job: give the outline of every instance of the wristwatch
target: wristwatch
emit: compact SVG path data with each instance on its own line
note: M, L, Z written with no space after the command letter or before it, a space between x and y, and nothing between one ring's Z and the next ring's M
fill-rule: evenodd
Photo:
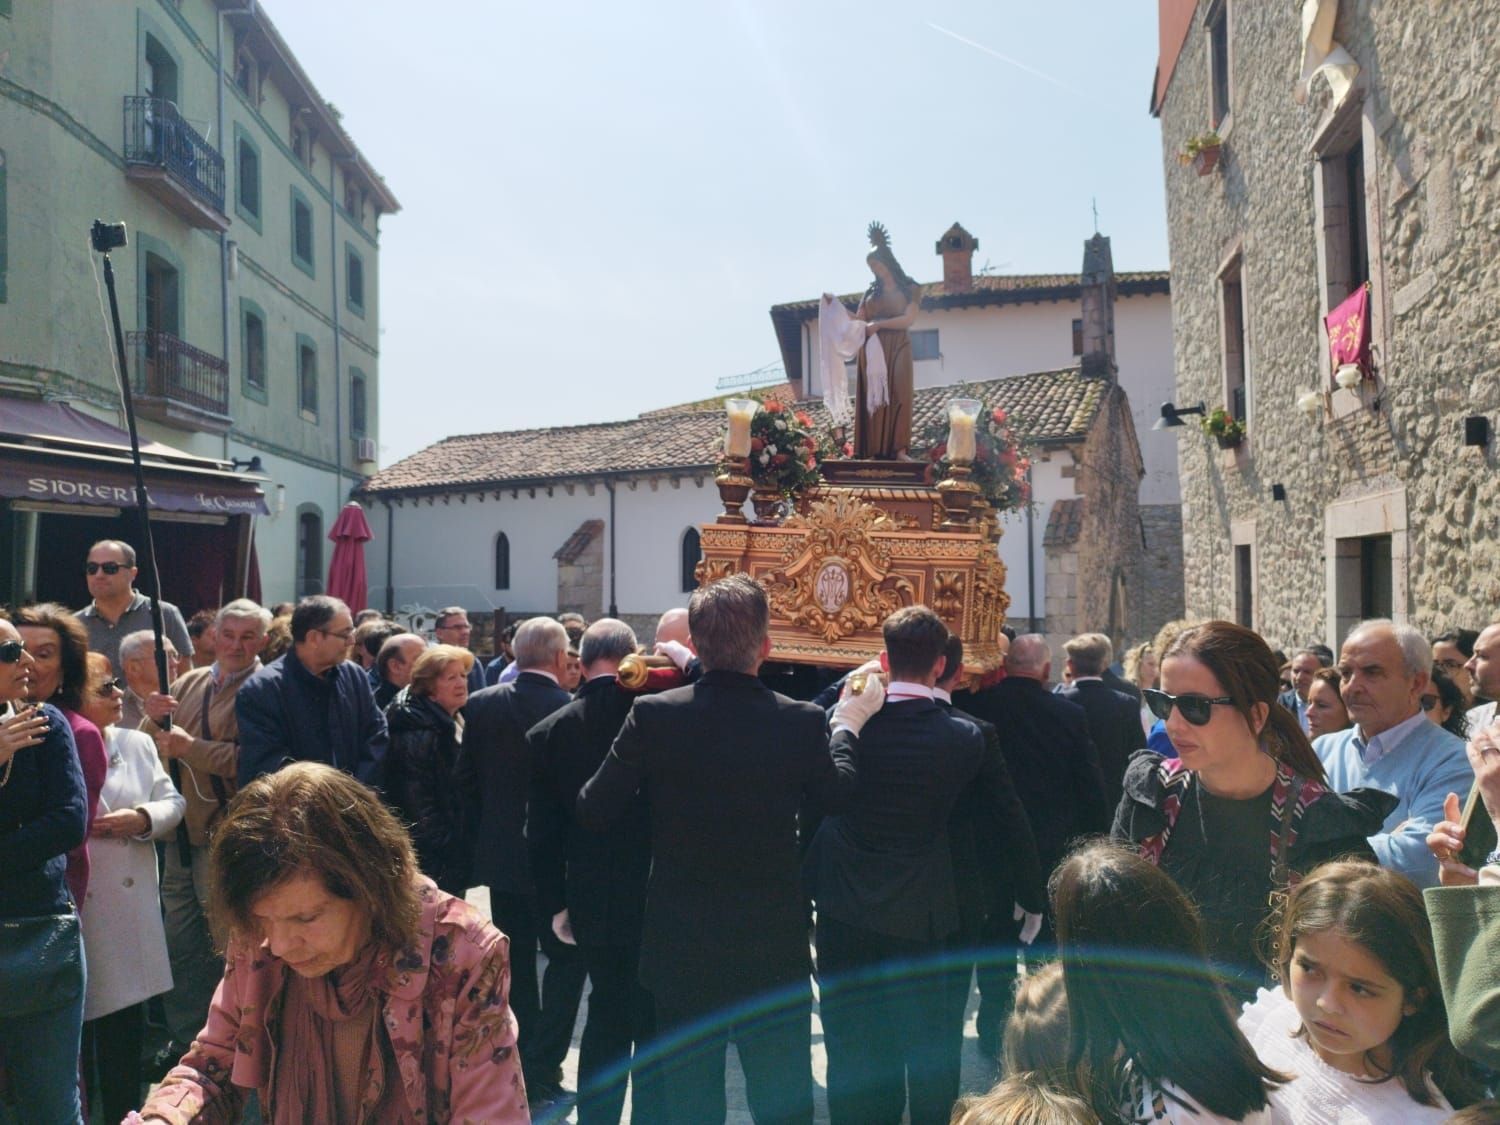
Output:
M1486 856L1483 866L1487 866L1500 865L1500 846Z

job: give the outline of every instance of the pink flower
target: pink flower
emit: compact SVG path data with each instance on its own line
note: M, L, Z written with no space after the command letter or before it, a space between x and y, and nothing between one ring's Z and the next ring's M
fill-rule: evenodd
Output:
M997 407L992 412L991 417L996 424L1004 424L1007 419L1007 413L1003 408Z

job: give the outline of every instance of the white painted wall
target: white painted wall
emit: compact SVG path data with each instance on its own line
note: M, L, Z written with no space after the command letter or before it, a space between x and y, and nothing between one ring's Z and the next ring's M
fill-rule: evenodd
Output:
M296 600L298 509L300 505L315 504L321 513L323 534L321 577L325 583L334 544L325 537L331 529L347 496L348 481L342 486L334 473L231 442L228 456L244 460L256 455L261 458L263 474L269 478L261 484L271 514L256 517L254 529L257 559L260 567L263 597L266 605ZM278 485L284 486L284 510L278 513Z
M918 388L1000 378L1062 368L1078 361L1072 350L1072 321L1082 314L1078 303L1061 301L920 312L911 330L938 330L940 359L916 361L914 375ZM1147 472L1140 491L1141 504L1180 504L1176 445L1171 432L1152 433L1150 427L1159 416L1160 404L1171 400L1175 391L1170 295L1154 294L1118 298L1115 307L1116 355L1120 382L1130 402ZM803 346L811 396L823 394L816 322L811 320L803 331ZM1048 496L1038 487L1038 497Z
M372 606L385 608L387 541L391 540L396 608L415 603L432 607L457 603L474 610L503 607L512 611L548 611L557 609L557 550L585 520L605 520L603 605L609 605L609 491L600 485L565 487L521 491L514 499L508 490L495 497L408 502L393 509L393 533L388 531L386 506L376 501L367 511L374 537L366 551ZM616 482L616 602L621 614L654 614L687 601L680 583L680 548L685 530L712 521L722 509L712 480L705 477L700 485L690 478L677 483ZM493 554L496 535L503 531L510 542L510 587L503 590L494 587Z

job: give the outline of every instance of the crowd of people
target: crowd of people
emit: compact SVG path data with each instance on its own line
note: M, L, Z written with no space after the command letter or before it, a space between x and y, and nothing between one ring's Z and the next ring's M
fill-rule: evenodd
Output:
M724 1120L726 1049L734 1043L757 1122L812 1122L812 1011L820 1016L833 1123L1500 1121L1491 1094L1500 1062L1500 864L1492 820L1500 811L1500 625L1432 638L1391 620L1361 622L1335 652L1313 643L1285 658L1251 630L1223 621L1173 622L1116 661L1110 638L1087 632L1054 649L1043 635L1002 636L1003 667L976 677L942 618L917 604L887 618L881 658L825 686L772 669L767 595L745 575L713 582L661 618L649 653L625 621L535 616L498 633L492 661L476 660L467 612L443 609L427 637L323 595L268 609L243 598L188 619L163 602L160 644L129 544L108 539L87 553L90 606L25 605L0 618L0 1058L8 1094L23 1122L249 1120L526 1122L537 1107L574 1101L581 1125L632 1121L700 1124ZM965 1011L977 984L977 1039L1000 1081L986 1094L961 1090ZM587 985L576 1095L562 1089L562 1070ZM142 1065L148 1017L171 1037L160 1066ZM464 900L474 887L488 888L488 918Z

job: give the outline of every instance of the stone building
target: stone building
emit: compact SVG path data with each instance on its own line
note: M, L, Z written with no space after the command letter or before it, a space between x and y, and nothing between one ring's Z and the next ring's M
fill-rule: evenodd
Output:
M1171 250L1177 407L1225 405L1247 425L1242 445L1223 451L1194 428L1179 429L1187 613L1237 618L1284 647L1317 639L1336 645L1360 617L1388 614L1430 631L1486 623L1500 606L1500 527L1489 514L1500 506L1500 481L1488 432L1500 402L1494 325L1500 317L1497 153L1500 7L1480 0L1419 4L1308 0L1313 33L1305 43L1300 6L1229 0L1159 0L1161 51L1151 102L1161 122ZM1336 385L1323 318L1368 283L1369 376L1347 390ZM1222 144L1206 175L1177 157L1212 129Z
M159 504L169 481L177 480L187 508L158 508L157 552L167 597L189 610L216 605L249 585L255 557L264 599L275 602L320 589L330 550L325 537L352 487L376 467L378 445L379 223L400 206L259 4L242 0L46 0L16 4L0 0L0 442L30 450L8 455L38 470L0 489L0 602L52 597L76 606L87 600L80 562L90 541L107 536L135 537L131 517L101 484L112 481L130 501L121 402L86 236L94 218L126 222L130 244L112 254L142 442L156 446L147 489ZM198 490L228 487L222 504L189 504Z

